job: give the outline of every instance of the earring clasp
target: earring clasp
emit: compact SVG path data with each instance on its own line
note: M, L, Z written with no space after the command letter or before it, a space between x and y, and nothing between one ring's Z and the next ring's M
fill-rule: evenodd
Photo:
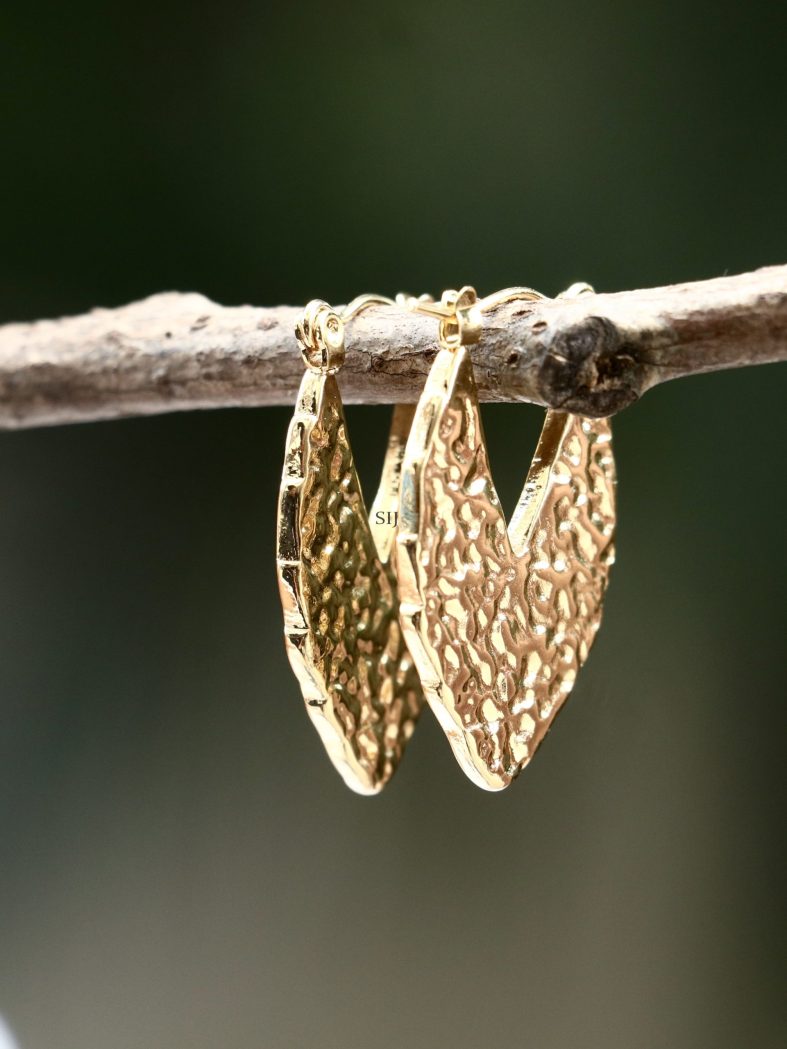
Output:
M439 340L442 346L449 349L457 349L463 345L477 342L481 334L482 320L479 301L475 289L471 286L465 286L458 290L446 290L438 303L429 295L416 296L400 294L396 298L396 304L411 312L434 318L439 320Z

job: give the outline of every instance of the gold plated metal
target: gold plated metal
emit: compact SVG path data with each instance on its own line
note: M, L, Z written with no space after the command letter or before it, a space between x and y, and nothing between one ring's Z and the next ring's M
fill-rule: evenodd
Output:
M498 790L508 786L532 757L571 690L600 625L602 602L614 554L615 474L609 422L549 410L520 500L508 528L490 473L471 361L465 343L476 337L485 311L514 298L541 298L533 289L510 289L479 301L470 287L458 292L446 293L440 303L402 296L401 305L440 319L440 347L416 411L401 470L400 512L395 555L399 583L401 623L427 698L466 774L483 789ZM576 285L568 292L579 295L589 287Z
M306 366L288 436L279 500L277 561L287 652L303 693L306 707L337 770L352 789L363 794L378 793L394 772L415 726L423 701L416 671L405 644L398 618L398 600L391 555L394 543L401 463L414 408L400 405L395 409L380 489L373 506L374 527L370 525L347 433L347 427L335 374L344 360L344 321L371 304L392 301L378 296L361 296L341 315L318 299L308 304L296 334Z

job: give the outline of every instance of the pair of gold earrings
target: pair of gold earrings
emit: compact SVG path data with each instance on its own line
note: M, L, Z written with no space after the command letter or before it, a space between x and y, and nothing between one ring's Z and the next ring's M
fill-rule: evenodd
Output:
M514 288L480 300L469 286L440 299L361 296L340 315L322 300L310 302L295 333L307 366L288 433L279 504L277 559L287 650L309 713L336 768L353 791L376 794L396 770L426 698L464 771L474 783L488 790L505 789L528 763L572 688L597 632L609 571L614 558L615 474L609 422L550 409L516 510L508 527L491 478L468 344L478 339L486 311L508 300L542 298L530 289ZM396 305L437 318L439 348L418 406L395 406L380 488L368 515L354 464L336 374L344 360L345 323L369 304ZM583 294L590 287L576 284L563 295Z

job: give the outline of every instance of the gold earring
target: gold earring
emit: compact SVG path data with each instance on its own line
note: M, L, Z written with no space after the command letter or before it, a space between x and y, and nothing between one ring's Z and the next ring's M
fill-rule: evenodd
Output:
M337 770L352 789L363 794L378 793L394 772L412 733L423 702L417 675L399 626L396 583L390 559L393 547L401 460L414 408L400 405L395 409L381 483L370 525L352 455L336 374L344 359L344 322L368 305L391 300L364 295L352 303L341 317L327 304L316 299L307 306L296 333L306 367L288 434L279 501L277 563L288 656L303 693L306 707Z
M597 632L610 565L614 561L615 477L609 421L549 410L520 500L508 528L490 474L471 359L465 344L478 338L484 311L508 300L542 298L530 289L511 289L479 302L472 287L445 294L440 303L409 299L403 304L440 319L440 348L416 411L403 462L396 555L402 626L426 695L465 773L478 785L491 791L505 788L528 763L568 695ZM576 285L563 294L578 294L590 288Z

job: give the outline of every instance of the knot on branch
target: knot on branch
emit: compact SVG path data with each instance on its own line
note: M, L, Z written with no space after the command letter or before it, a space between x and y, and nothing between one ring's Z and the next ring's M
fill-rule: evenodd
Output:
M636 358L633 347L629 346L618 328L607 317L591 316L569 325L545 331L542 337L543 355L538 374L539 390L545 404L559 405L563 409L597 417L609 416L632 404L642 392L645 368Z

